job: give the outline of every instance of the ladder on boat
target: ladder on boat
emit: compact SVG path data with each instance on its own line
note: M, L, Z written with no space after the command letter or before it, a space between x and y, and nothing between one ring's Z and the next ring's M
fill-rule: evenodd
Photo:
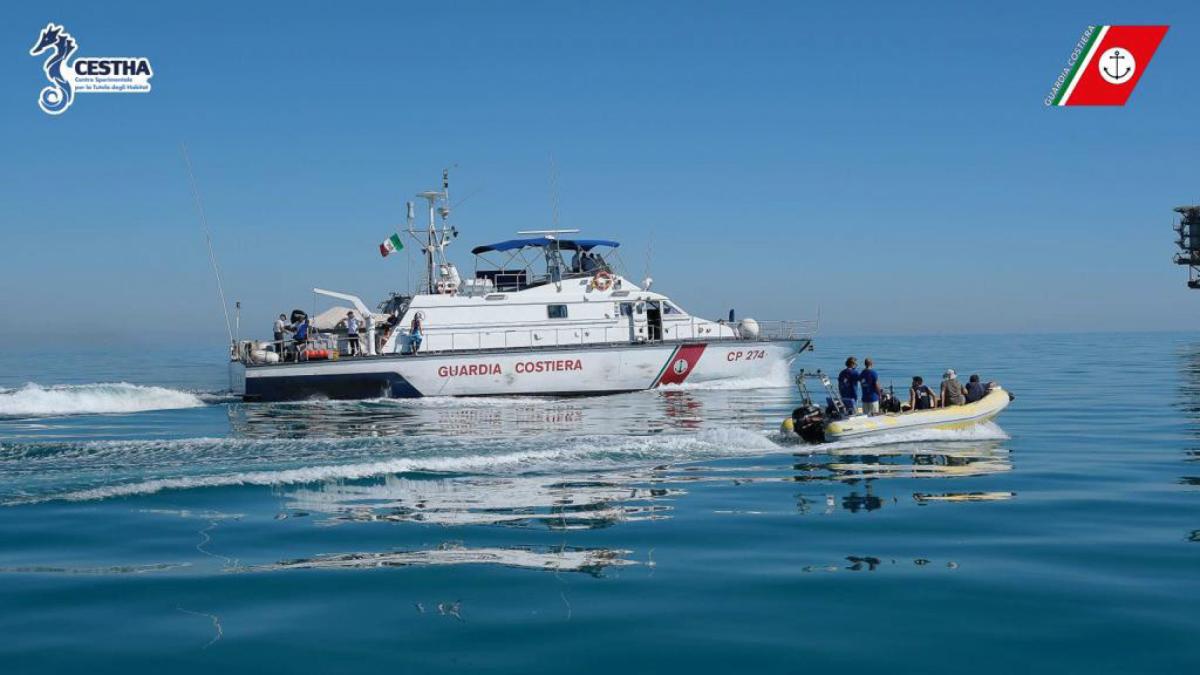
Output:
M834 387L828 375L819 369L815 372L811 372L801 369L796 377L796 381L805 402L812 404L812 399L807 383L808 378L818 381L826 391L827 397L834 412L838 418L843 419L850 417L852 413L844 404L839 393Z

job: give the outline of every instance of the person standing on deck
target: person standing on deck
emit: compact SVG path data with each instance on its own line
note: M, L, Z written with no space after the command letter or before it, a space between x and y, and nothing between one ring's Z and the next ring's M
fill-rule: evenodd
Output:
M345 324L347 332L347 346L348 356L355 356L359 354L360 350L358 329L359 325L358 320L353 311L349 311L345 320Z
M298 362L306 348L308 340L309 326L308 317L304 316L293 328L294 338L293 337L296 353L296 359Z
M878 381L878 374L873 368L873 360L869 357L864 359L864 368L860 374L860 383L862 394L863 410L866 415L878 415L880 410L880 400L882 389Z
M839 395L843 404L851 415L855 413L858 396L857 391L860 379L860 374L856 368L857 364L856 358L852 356L846 359L844 368L838 375L838 381Z
M284 350L284 343L285 333L289 328L286 319L286 315L281 313L278 318L274 323L273 330L273 338L272 349L277 353L281 354Z
M415 355L419 350L423 339L421 315L418 311L414 316L411 326L410 333L411 354Z

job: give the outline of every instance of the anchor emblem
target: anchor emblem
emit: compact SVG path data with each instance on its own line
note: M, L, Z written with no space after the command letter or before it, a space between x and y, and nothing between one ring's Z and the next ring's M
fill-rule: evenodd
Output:
M1100 73L1104 80L1112 84L1122 84L1130 79L1136 68L1136 62L1131 53L1126 50L1118 47L1106 50L1099 60L1099 67Z
M683 359L678 359L673 365L673 371L678 375L683 375L688 369L690 364L687 360Z

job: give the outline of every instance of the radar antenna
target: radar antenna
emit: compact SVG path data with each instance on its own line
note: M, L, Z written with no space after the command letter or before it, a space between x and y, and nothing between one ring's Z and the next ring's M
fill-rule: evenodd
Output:
M443 170L442 179L442 189L438 191L428 191L417 194L416 197L426 199L428 206L428 220L426 228L422 230L415 227L414 205L408 202L407 234L420 245L426 259L425 286L418 290L428 293L451 293L457 291L458 281L457 269L446 258L445 249L458 235L457 229L449 223L451 208L449 194L449 168Z

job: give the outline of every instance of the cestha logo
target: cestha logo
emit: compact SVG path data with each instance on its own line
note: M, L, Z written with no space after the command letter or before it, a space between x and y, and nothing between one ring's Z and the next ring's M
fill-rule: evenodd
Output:
M77 43L64 27L51 22L42 30L38 39L30 51L30 56L37 56L49 50L53 50L43 65L44 74L51 84L41 90L38 100L39 107L47 114L58 115L66 111L79 93L144 93L150 91L151 86L149 81L153 74L148 57L100 57L78 58L71 62L67 59L77 50Z

